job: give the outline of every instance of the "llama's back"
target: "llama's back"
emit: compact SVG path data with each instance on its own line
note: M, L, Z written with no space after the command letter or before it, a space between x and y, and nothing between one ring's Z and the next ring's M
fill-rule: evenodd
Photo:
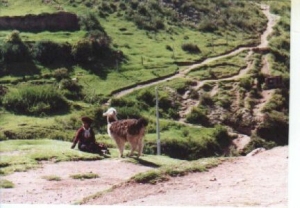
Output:
M143 134L145 130L145 128L148 124L148 122L146 119L142 118L138 119L130 119L118 120L112 123L111 124L109 128L110 132L111 135L114 136L123 137L125 138L131 135L131 136L138 135L142 133Z

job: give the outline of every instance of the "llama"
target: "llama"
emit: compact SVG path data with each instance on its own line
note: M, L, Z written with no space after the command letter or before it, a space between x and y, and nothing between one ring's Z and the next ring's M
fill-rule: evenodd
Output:
M130 119L118 120L117 117L117 112L115 108L110 108L102 115L107 117L107 131L110 137L114 139L116 143L119 150L119 157L123 157L123 152L125 147L125 143L128 141L131 147L131 151L129 155L130 156L132 156L134 151L138 150L138 155L137 157L141 156L141 155L143 151L143 137L145 133L145 129L148 124L147 120L143 118L135 119Z

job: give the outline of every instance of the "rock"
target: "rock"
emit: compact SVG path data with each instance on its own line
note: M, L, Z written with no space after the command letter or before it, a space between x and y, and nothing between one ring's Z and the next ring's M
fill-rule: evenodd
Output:
M257 154L262 152L266 150L265 148L259 148L255 149L246 155L247 157L251 156L249 157L254 156Z

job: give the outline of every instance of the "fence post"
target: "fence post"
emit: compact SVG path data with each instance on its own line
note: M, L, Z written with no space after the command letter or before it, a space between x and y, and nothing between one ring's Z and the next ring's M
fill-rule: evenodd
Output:
M156 124L157 140L157 155L161 155L161 150L160 135L159 117L159 112L158 108L159 104L158 97L157 87L155 87L156 104Z

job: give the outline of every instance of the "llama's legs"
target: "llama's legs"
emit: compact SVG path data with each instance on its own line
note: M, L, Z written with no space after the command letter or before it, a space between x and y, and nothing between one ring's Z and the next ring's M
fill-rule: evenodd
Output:
M131 152L130 152L129 156L133 156L134 151L137 149L137 145L136 142L131 142L130 144L131 148Z
M142 155L143 151L143 139L141 139L140 141L139 139L138 150L138 157Z
M119 158L123 157L123 154L125 146L125 140L124 142L121 138L120 140L116 140L117 145L119 150Z

